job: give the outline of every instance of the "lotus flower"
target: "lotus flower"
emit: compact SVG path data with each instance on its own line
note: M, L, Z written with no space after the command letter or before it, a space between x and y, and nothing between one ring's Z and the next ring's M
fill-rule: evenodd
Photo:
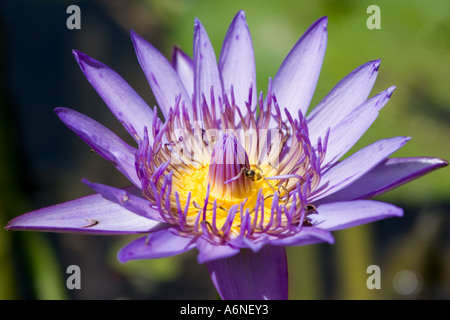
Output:
M131 187L119 188L83 180L98 193L22 215L7 223L6 229L97 234L144 234L120 250L117 258L122 262L134 259L148 259L172 256L194 249L198 250L198 262L206 264L221 299L288 299L287 261L285 247L335 241L331 231L351 227L385 218L402 216L403 210L391 204L365 199L378 195L447 164L445 160L434 158L387 158L409 141L409 137L396 137L380 140L339 161L368 129L393 93L394 86L368 99L378 71L380 60L371 61L357 68L339 82L323 100L306 116L320 72L327 41L327 17L317 20L303 35L288 54L274 78L270 79L266 94L257 94L254 52L244 12L240 10L233 20L225 37L218 62L205 29L199 20L195 19L193 59L176 47L170 62L149 43L132 30L131 35L138 59L150 85L164 119L158 119L156 107L152 110L136 92L113 70L76 49L74 55L86 77L116 117L136 141L136 147L131 146L99 123L71 109L59 108L55 110L60 119L102 157L110 162L133 183Z

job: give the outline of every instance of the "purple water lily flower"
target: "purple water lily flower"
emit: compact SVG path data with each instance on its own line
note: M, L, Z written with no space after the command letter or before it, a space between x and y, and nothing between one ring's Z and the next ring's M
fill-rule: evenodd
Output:
M120 250L117 258L121 261L167 257L197 248L199 263L206 263L213 282L222 299L288 299L287 265L285 247L334 241L331 231L354 226L390 217L402 217L402 209L390 204L366 199L380 194L443 166L448 162L437 158L387 158L409 141L409 137L397 137L380 140L339 161L368 129L394 90L394 86L368 99L380 65L380 60L371 61L354 70L336 85L326 97L306 116L319 75L327 42L327 18L321 18L310 27L290 51L273 80L269 81L266 94L257 94L253 45L244 14L241 10L233 20L226 35L218 62L206 32L199 20L195 20L193 60L177 47L170 62L148 42L131 30L131 35L138 59L165 120L158 119L156 107L152 110L120 76L105 65L78 51L74 51L75 58L87 78L114 114L136 141L137 148L129 145L99 123L73 110L61 107L55 110L62 121L100 155L111 162L134 185L122 189L83 180L98 193L92 195L25 214L10 221L5 229L101 234L145 234Z

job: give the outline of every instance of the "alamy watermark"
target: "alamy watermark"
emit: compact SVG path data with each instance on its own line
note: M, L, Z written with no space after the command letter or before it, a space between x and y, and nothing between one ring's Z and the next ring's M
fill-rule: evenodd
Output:
M70 290L77 289L81 289L81 270L79 266L77 265L71 265L67 267L66 272L66 273L70 275L67 277L66 283L66 287Z
M81 10L79 6L75 5L71 5L67 7L66 12L66 13L71 15L66 19L66 25L69 30L77 29L81 29Z
M71 15L66 19L66 25L69 30L81 29L81 10L79 6L75 5L71 5L66 8L66 13ZM367 28L371 30L376 29L381 29L381 8L377 5L369 5L366 10L366 13L371 15L366 19L366 24Z
M366 283L367 288L371 290L376 289L381 289L381 270L379 266L377 265L371 265L367 267L366 272L366 273L371 275L367 278Z
M278 150L285 142L287 133L279 129L245 129L241 128L235 129L217 129L215 128L203 129L200 123L194 122L193 129L180 127L172 130L170 143L162 142L162 149L166 150L172 165L176 165L186 163L209 163L216 143L223 134L236 138L236 141L247 151L258 150L259 158L261 162L268 161L273 168L279 165L279 152L272 152ZM244 164L246 160L242 157L223 157L214 159L216 164Z
M422 283L422 279L420 273L415 272L411 270L399 270L394 276L392 280L392 286L395 291L399 294L404 295L410 295L415 294L421 290ZM369 275L366 281L367 288L371 290L376 289L381 289L381 268L377 265L371 265L367 267L366 272Z
M367 28L371 30L376 29L381 29L381 10L379 6L375 5L371 5L367 7L366 13L371 15L367 18L366 24Z

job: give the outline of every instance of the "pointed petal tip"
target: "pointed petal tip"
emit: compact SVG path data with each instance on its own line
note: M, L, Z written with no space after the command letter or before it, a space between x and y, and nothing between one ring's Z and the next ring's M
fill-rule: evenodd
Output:
M381 59L378 59L371 61L373 67L373 71L374 73L378 72L381 62Z
M331 232L326 235L327 236L322 237L322 240L326 243L331 244L329 245L334 245L336 241L335 238Z
M59 118L61 120L64 122L64 121L63 117L68 113L72 111L74 111L70 109L65 107L57 107L53 110L55 113Z
M230 25L230 29L232 29L236 26L240 26L240 27L244 26L248 28L247 25L247 23L245 13L243 10L240 10L235 16L232 21Z
M135 48L137 47L139 42L144 41L145 41L139 34L132 29L130 29L130 37L132 41L133 45Z
M72 50L73 55L77 56L77 55L81 53L79 50L75 49Z
M7 231L24 231L29 230L33 231L33 228L31 228L25 223L23 223L22 218L25 214L22 214L8 221L4 228Z
M198 17L195 17L194 20L194 31L201 26L202 26L202 25Z
M62 112L64 112L64 110L68 109L64 107L55 107L53 111L58 115Z
M134 39L138 37L138 34L132 29L129 30L131 41L132 39L133 45L134 43Z
M449 165L449 161L445 159L441 158L427 158L434 161L433 166L435 166L436 169L439 168L445 167Z
M325 16L320 18L312 25L315 27L319 27L319 26L323 27L323 29L326 33L327 29L328 22L328 18L329 17Z
M323 36L326 39L328 31L327 29L328 23L328 18L329 17L325 16L321 18L320 18L313 23L307 30L303 35L304 36L305 36L310 33L313 33L318 32L319 34L323 34Z
M176 69L177 61L177 57L181 50L178 45L174 45L172 48L171 59L170 61L172 66Z
M398 206L393 206L395 210L392 211L392 216L395 217L402 217L404 216L404 212L403 208L397 207Z
M379 93L380 98L376 104L373 106L375 107L377 111L379 111L386 105L387 101L389 101L393 93L396 89L396 86L392 86L387 89L386 90Z
M406 136L400 136L391 138L393 140L398 140L399 142L400 147L399 148L403 147L404 145L412 139L412 137ZM389 140L391 139L387 139L385 140Z
M133 42L135 39L139 39L137 40L141 39L141 37L137 32L132 29L130 29L129 32L130 32L130 36Z
M36 231L32 228L34 227L29 227L25 222L25 224L20 222L20 219L17 219L21 217L22 216L17 216L19 217L14 218L7 223L4 228L5 231Z
M53 110L58 117L60 118L64 115L68 113L72 113L73 112L78 113L78 112L66 107L59 107L61 106L54 108Z
M84 54L78 50L74 49L72 51L73 56L74 54L75 59L77 62L77 63L81 65L81 61L85 55L86 54Z
M138 53L145 44L154 50L156 50L156 49L151 43L141 36L135 31L132 29L130 29L130 37L132 41L134 47L137 54L139 55L139 53Z
M412 137L403 137L405 138L405 142L406 142L412 139Z
M76 49L74 49L73 48L72 53L79 64L80 63L86 61L90 59L91 59L88 55Z
M239 10L235 17L235 20L239 19L237 18L244 20L245 22L246 18L244 10Z
M200 34L197 32L201 31L206 33L206 30L204 26L198 17L197 16L194 20L194 37L195 35L196 34Z
M381 62L381 59L374 59L376 60L371 60L362 65L354 71L358 70L358 71L362 69L367 69L369 70L374 74L378 73Z
M14 228L12 224L13 222L13 220L9 221L5 226L4 229L7 231L14 230Z
M172 48L172 57L173 57L180 53L183 53L182 49L179 47L181 46L175 45Z
M84 53L78 50L74 49L72 52L77 62L81 68L84 73L86 71L86 67L90 67L95 69L99 69L107 67L104 64Z
M179 45L175 45L172 47L171 62L174 63L175 63L177 59L177 57L181 57L187 61L191 60L191 57L185 52L183 50Z
M131 258L126 254L124 254L122 250L119 250L118 254L117 252L117 260L121 263L123 264L131 260Z
M96 187L97 185L96 183L92 182L86 178L82 178L81 181L81 182L89 187L96 192L98 192L99 193Z
M387 91L389 99L391 97L393 92L396 90L396 86L392 86L387 89Z

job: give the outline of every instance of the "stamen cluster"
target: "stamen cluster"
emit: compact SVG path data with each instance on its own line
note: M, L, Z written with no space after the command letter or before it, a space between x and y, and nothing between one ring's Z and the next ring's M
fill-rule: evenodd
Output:
M314 146L309 139L305 116L299 111L297 120L284 108L287 121L284 121L269 79L268 96L264 99L262 92L258 98L259 110L251 110L251 89L244 111L236 105L232 86L229 99L225 94L216 98L211 87L210 105L204 95L200 106L195 104L196 98L192 98L193 112L189 113L179 96L164 123L155 117L151 133L146 129L137 154L136 164L144 195L161 214L165 221L176 226L186 234L208 234L211 239L219 242L240 237L255 239L261 235L287 235L308 223L307 216L315 211L315 207L308 203L308 197L319 184L321 173L321 164L324 159L328 137L328 132L323 142L320 138Z

